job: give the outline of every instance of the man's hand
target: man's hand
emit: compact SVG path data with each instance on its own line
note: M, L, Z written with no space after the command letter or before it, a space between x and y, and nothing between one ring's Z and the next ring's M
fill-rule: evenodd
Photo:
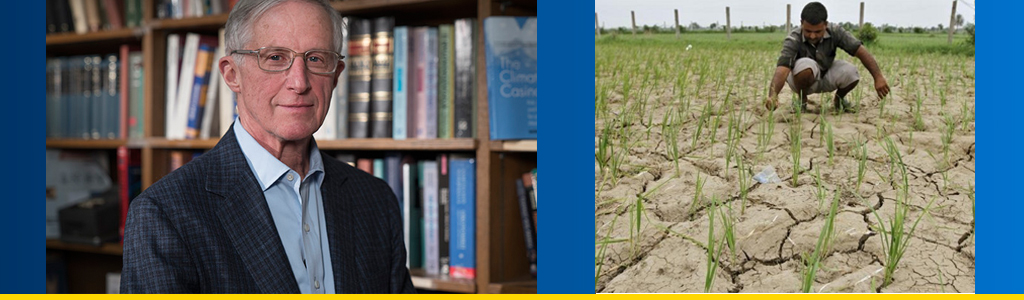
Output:
M778 101L777 96L768 96L765 102L765 107L770 111L774 111L778 106Z
M889 94L890 90L889 86L884 76L877 76L875 79L875 88L877 93L879 97L879 99L883 99Z

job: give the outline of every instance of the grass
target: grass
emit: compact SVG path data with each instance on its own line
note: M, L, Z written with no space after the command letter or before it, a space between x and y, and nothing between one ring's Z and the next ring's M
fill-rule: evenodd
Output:
M759 160L762 159L764 154L767 150L768 145L771 141L775 126L775 120L774 111L769 110L766 117L762 123L761 122L760 133L758 142L759 154Z
M606 250L608 245L610 244L626 242L626 239L610 239L611 234L615 227L616 222L619 216L620 215L616 215L612 220L610 224L609 228L603 239L598 242L601 246L595 258L596 271L595 272L595 289L597 285L601 274L603 266L603 262L606 255Z
M751 176L752 176L751 171L746 168L744 161L742 158L737 159L738 168L738 172L739 196L741 200L741 210L740 215L744 214L746 205L747 192L747 188L751 184L748 182L752 179Z
M704 292L708 294L713 286L719 264L719 259L722 253L725 239L720 240L716 240L714 225L715 221L715 213L717 209L717 200L714 195L711 197L712 207L708 210L709 224L709 228L707 248L707 258L705 280Z
M953 119L952 116L947 114L945 117L945 126L942 128L941 137L943 156L944 167L949 166L949 149L953 139L953 134L956 128L956 124Z
M706 178L702 180L700 176L700 172L697 172L697 175L695 189L695 193L693 199L689 208L689 215L693 215L694 211L701 201L702 191Z
M856 148L859 152L858 159L858 167L856 187L859 192L861 185L863 181L866 170L867 152L866 147L866 143L861 141L859 136L856 141Z
M791 154L793 165L793 170L792 183L793 187L797 187L799 174L801 170L800 162L801 146L802 146L801 142L802 128L801 130L802 116L801 118L802 113L799 108L800 104L798 102L799 98L795 98L794 102L796 114L795 118L791 121L790 128Z
M833 132L831 123L823 119L823 122L825 130L825 143L828 154L828 162L830 166L833 165L834 149L835 151L833 136Z
M811 289L822 259L827 256L831 249L831 245L835 235L834 221L838 210L839 199L840 191L836 190L828 215L820 232L815 248L812 253L808 255L804 255L804 270L801 274L801 288L802 292L807 293L811 292Z
M881 286L885 287L891 284L895 272L903 256L920 221L929 211L934 199L925 207L924 212L913 221L909 229L905 226L909 220L910 205L908 204L909 186L907 179L906 165L902 162L902 156L890 138L886 138L886 149L892 162L891 167L898 167L903 180L896 197L894 214L886 220L881 217L872 205L866 203L870 208L878 223L874 227L881 237L884 256L884 277Z
M916 109L914 109L914 120L912 128L917 131L923 131L926 129L921 114L923 98L920 94L920 90L919 89L915 98Z

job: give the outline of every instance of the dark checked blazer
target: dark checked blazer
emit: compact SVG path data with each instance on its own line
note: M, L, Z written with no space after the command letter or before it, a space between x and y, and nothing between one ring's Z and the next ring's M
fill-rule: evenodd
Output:
M213 149L161 179L131 202L125 229L121 293L299 293L299 289L263 193L238 144L233 130L229 130ZM401 215L395 195L385 182L324 154L323 159L325 173L321 190L336 293L394 293L415 292L407 269Z

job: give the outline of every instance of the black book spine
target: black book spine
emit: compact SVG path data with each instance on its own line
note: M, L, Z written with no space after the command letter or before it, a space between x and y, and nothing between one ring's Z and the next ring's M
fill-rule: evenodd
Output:
M522 179L515 179L516 189L518 197L518 201L521 214L521 218L524 234L527 256L530 263L531 272L535 272L536 268L536 256L537 258L533 226L531 220L531 213L529 208L527 192Z
M349 104L348 126L350 138L366 138L369 132L368 128L370 96L370 84L372 71L371 54L371 22L367 19L351 19L350 24L349 54L348 61Z
M392 138L392 93L393 71L394 39L393 35L394 17L380 17L375 19L373 23L372 60L372 77L370 87L372 97L370 105L371 137L376 138Z
M454 138L472 138L475 123L473 119L474 80L476 76L475 67L474 43L475 25L475 19L460 19L455 21L455 82L454 87L455 91L454 104Z
M450 192L448 158L448 154L440 154L437 159L439 171L438 181L439 201L439 218L438 231L440 236L439 243L439 255L440 273L445 276L449 275L450 257L449 245L450 239Z

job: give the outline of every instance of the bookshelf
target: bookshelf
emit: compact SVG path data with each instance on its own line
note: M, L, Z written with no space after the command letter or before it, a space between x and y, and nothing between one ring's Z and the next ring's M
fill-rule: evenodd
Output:
M521 174L537 167L537 141L490 141L489 132L483 27L483 18L497 15L536 16L536 0L509 1L485 0L345 0L332 2L332 6L346 15L361 17L395 16L396 26L432 26L451 23L457 18L477 18L478 41L476 46L478 70L476 138L395 140L389 139L353 139L316 141L324 151L343 151L374 152L393 151L433 153L468 153L476 157L476 212L476 279L468 280L426 275L422 270L412 270L414 285L421 290L457 293L536 293L536 278L530 277L514 182ZM68 33L51 34L46 37L47 57L92 54L115 53L121 45L128 44L142 49L144 67L143 138L103 140L46 139L47 149L80 149L105 151L113 155L120 146L140 150L143 190L169 173L170 152L174 150L209 150L217 144L217 139L193 140L169 140L164 137L165 63L167 34L193 32L214 34L227 22L228 14L180 19L157 19L154 3L142 0L142 23L140 27L80 34ZM103 274L121 270L121 244L104 244L99 247L66 243L56 240L46 240L47 254L62 254L67 267L69 293L104 293Z

